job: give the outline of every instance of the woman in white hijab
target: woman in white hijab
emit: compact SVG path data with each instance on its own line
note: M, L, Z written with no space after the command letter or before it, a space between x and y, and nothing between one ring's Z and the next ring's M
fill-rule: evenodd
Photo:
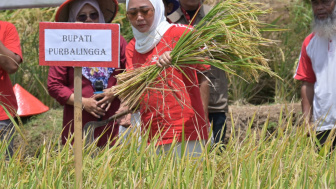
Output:
M127 46L126 53L127 62L125 70L155 64L160 67L165 67L164 71L158 77L155 89L148 89L141 100L140 107L142 126L144 130L150 128L150 132L149 143L155 135L159 135L157 143L159 147L158 154L161 150L165 151L169 150L173 141L177 139L177 144L174 148L177 154L181 156L181 143L184 138L188 143L186 152L200 155L202 151L202 145L208 138L208 125L202 104L201 96L195 70L205 70L209 68L205 66L182 67L183 73L179 70L171 66L171 61L170 52L174 47L176 43L186 30L191 30L186 26L169 24L166 20L164 13L164 5L162 0L126 0L127 16L132 26L134 37Z
M87 67L82 67L82 98L83 106L82 121L83 125L90 121L97 121L100 119L104 120L115 114L116 110L118 110L121 102L111 93L105 92L98 95L94 95L95 92L105 90L116 84L115 75L121 72L121 71L115 68ZM95 23L104 23L112 21L117 11L118 4L116 0L67 0L61 5L57 11L55 19L58 22L72 22ZM74 67L54 66L49 68L48 83L48 88L49 94L57 100L60 104L64 106L63 119L62 142L64 145L74 132L73 122L74 116L74 93ZM106 126L95 129L94 134L95 138L100 137L97 143L97 146L113 145L114 142L109 141L118 136L119 125L115 125L114 123L111 123ZM127 43L125 39L120 35L120 61L121 69L124 69L126 60L125 54L125 50Z

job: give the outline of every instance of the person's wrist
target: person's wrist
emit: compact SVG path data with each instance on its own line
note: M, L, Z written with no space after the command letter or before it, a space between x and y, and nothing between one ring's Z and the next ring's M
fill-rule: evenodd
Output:
M82 110L85 110L87 99L86 98L82 98Z
M109 94L113 99L117 97L118 95L115 94L112 88L112 86L108 91Z

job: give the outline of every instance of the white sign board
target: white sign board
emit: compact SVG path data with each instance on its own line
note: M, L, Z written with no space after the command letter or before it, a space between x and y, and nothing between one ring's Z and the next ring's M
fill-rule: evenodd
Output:
M45 29L45 61L112 61L112 52L111 47L113 42L111 37L112 35L111 30L101 30L79 29Z
M62 66L85 67L107 67L120 68L120 25L118 24L83 23L41 22L39 24L39 64L46 66Z

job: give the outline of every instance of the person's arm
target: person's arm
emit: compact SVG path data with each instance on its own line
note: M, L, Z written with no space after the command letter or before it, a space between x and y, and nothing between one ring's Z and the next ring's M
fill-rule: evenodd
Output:
M62 105L68 104L69 105L74 105L74 95L73 91L69 88L70 83L68 73L70 68L62 66L52 66L49 68L48 79L48 91L50 95L54 98ZM100 118L100 116L104 116L106 111L98 105L98 102L93 98L88 98L82 97L82 104L84 108L85 111L98 118Z
M205 115L206 120L208 120L208 112L209 96L209 82L205 75L201 73L198 73L197 75L199 83L200 92L203 105L203 107Z
M3 43L0 40L0 67L5 71L10 74L15 73L18 69L20 63L22 62L21 57L5 47Z
M119 114L127 111L131 113L129 113L117 119L117 123L122 126L125 127L129 127L131 124L131 117L132 113L131 112L133 111L129 110L128 106L123 103L121 103L119 108L116 113L117 114Z
M14 25L10 24L7 25L2 27L1 27L2 32L5 33L5 37L2 42L1 40L0 43L0 68L10 74L15 73L18 69L19 65L22 61L22 53L20 45L20 41L18 33Z
M301 93L302 103L301 101L302 107L302 111L305 118L305 120L309 125L311 121L313 107L314 89L314 85L315 84L304 81L302 83L301 89Z

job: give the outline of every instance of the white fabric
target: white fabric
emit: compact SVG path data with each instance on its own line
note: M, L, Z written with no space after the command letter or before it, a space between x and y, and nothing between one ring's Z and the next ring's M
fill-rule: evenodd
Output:
M123 137L123 144L127 144L130 142L126 140L131 131L137 133L138 135L138 139L139 145L141 142L141 116L139 111L131 114L131 125L135 128L128 127L130 128L126 128L122 126L119 126L119 137ZM186 156L188 153L190 157L197 157L201 155L203 151L206 141L204 140L197 140L195 141L186 141L185 145L186 151L185 149ZM162 145L158 146L156 153L158 154L162 151L164 153L170 152L169 151L172 146L172 144L164 144L166 145ZM175 155L181 158L182 157L181 150L182 144L181 142L177 142L173 147L173 148Z
M190 157L198 157L202 154L206 141L204 140L195 140L191 141L186 141L185 144L185 150L184 152L187 157L187 155ZM182 147L182 142L177 142L173 147L173 153L174 153L180 158L184 155L181 153ZM172 146L172 143L168 144L166 144L158 146L156 153L159 154L162 150L163 152L164 153L168 153Z
M144 54L148 52L154 48L159 42L161 39L163 35L172 25L167 22L164 13L165 12L164 5L162 1L163 0L149 0L152 4L155 10L154 19L153 23L148 32L144 33L139 32L137 29L132 26L133 33L136 40L135 47L136 51L140 53L140 54ZM126 0L126 7L128 10L128 5L130 0Z
M77 15L82 8L85 4L89 4L94 7L97 11L99 15L99 23L105 23L104 17L102 11L101 11L98 3L97 0L76 0L78 1L73 1L70 5L69 17L68 22L76 22L76 19Z
M140 144L141 140L141 116L139 111L136 112L131 114L131 126L135 128L134 129L133 131L131 127L129 127L127 128L120 125L119 128L119 137L123 137L123 142L127 144L129 141L126 140L131 131L136 132L138 135L138 141Z
M314 121L318 124L317 131L329 130L335 127L336 119L336 36L334 36L330 39L323 38L316 35L309 41L309 43L306 48L307 54L306 58L311 60L312 66L314 72L316 77L316 81L314 85L313 113L313 117Z

